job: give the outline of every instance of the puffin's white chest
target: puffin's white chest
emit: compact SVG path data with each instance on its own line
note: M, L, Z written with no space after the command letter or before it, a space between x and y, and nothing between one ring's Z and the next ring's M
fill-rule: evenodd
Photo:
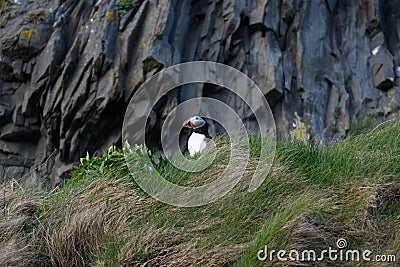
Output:
M189 138L188 143L188 148L190 155L190 156L194 156L195 154L200 152L205 149L205 148L207 144L210 139L205 136L206 135L195 133L193 132Z

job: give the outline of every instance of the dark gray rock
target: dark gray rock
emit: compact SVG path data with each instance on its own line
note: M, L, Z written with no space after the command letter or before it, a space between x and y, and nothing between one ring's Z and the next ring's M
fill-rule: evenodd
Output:
M6 123L11 120L11 115L12 111L8 106L4 104L0 104L0 125L4 125Z
M225 63L242 71L256 82L268 100L274 113L279 136L285 138L289 136L299 118L304 122L308 136L318 142L327 143L344 137L352 121L367 114L384 119L399 115L399 75L396 71L400 63L400 1L290 0L267 1L263 0L183 1L169 0L151 1L137 0L121 17L115 6L115 1L94 0L38 1L21 0L2 16L0 31L0 165L4 172L22 174L31 168L31 181L44 176L49 184L57 184L86 153L99 154L113 144L121 145L121 130L124 113L130 99L138 87L155 73L170 65L197 60L207 60ZM149 146L155 150L159 149L160 128L168 113L180 102L196 96L209 96L222 100L234 108L245 119L247 128L256 133L258 128L250 111L236 96L221 88L208 85L187 85L166 96L154 109L147 129ZM218 125L211 125L216 132L222 131Z
M393 59L393 57L388 50L380 45L377 45L373 50L373 55L370 59L371 74L373 78L373 83L375 87L382 90L386 90L392 88L394 83Z

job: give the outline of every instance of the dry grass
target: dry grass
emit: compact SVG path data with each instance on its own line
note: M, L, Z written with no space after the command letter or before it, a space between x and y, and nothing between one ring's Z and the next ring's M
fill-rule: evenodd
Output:
M26 17L25 18L25 22L28 23L38 24L42 23L46 21L46 10L42 8L41 8L34 10L28 13Z
M302 213L293 220L289 222L286 227L288 227L288 235L287 237L288 243L285 249L286 251L295 250L300 251L309 250L313 250L320 254L322 250L327 248L332 245L331 241L335 239L336 233L334 232L343 232L339 225L330 225L329 221L325 218L320 216L304 213ZM320 261L313 263L313 266L347 266L340 262L328 261L326 258L324 261ZM301 260L292 262L289 266L303 266L307 263ZM286 265L282 261L279 265Z
M7 25L9 17L6 13L10 10L11 10L12 6L12 2L8 0L0 0L0 29L5 27Z
M12 3L10 0L0 0L0 16L4 16L2 15L4 14L11 9Z

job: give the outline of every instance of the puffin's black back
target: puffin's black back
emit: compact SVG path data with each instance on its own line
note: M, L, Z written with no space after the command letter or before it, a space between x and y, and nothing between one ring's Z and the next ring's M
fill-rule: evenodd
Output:
M204 137L211 139L211 135L210 137L208 130L208 124L206 120L206 123L201 127L193 129L193 132L200 134L202 134L206 136Z

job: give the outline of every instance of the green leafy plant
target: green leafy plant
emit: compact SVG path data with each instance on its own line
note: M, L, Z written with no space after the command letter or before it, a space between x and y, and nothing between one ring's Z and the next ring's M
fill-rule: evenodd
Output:
M139 164L144 162L145 157L150 159L150 160L154 165L154 157L150 150L144 145L140 146L136 145L132 147L126 142L123 149L119 149L113 146L108 149L101 157L90 157L88 151L85 158L80 158L80 165L74 167L74 170L71 174L71 179L67 180L67 183L73 183L79 181L92 172L94 172L102 174L110 172L114 170L121 169L125 171L123 173L129 172L126 163L126 159L131 162L135 162Z
M132 0L119 0L116 2L116 6L118 10L118 11L121 16L125 14L128 10L132 8Z
M90 158L89 153L87 153L86 157L80 159L80 165L74 167L74 171L70 174L72 179L66 181L70 183L76 182L82 179L89 173L94 171L95 172L103 173L107 171L112 169L113 167L123 165L125 160L124 158L124 154L123 150L114 147L110 147L103 155L102 157L96 157Z

